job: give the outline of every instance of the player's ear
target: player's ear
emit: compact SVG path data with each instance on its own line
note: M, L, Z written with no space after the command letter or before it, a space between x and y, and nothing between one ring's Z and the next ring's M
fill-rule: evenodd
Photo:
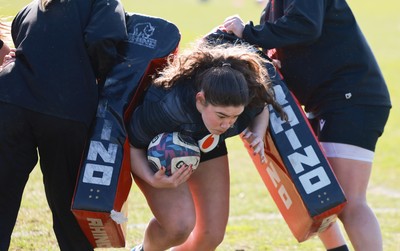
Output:
M205 92L201 91L196 94L196 107L199 112L202 113L203 110L206 105L206 101L205 98L204 93Z
M197 93L196 96L196 103L199 103L204 106L206 105L206 101L205 96L203 91L201 91Z

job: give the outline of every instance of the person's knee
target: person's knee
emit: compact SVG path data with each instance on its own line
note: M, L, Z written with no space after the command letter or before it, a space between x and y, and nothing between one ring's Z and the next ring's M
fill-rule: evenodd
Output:
M171 239L172 237L174 243L180 243L178 244L185 242L193 230L195 225L195 221L189 219L185 219L183 220L170 225L169 230L167 230L167 231L169 235Z
M208 246L207 249L210 250L216 249L222 242L224 238L225 234L225 230L208 229L203 231L197 235L199 239L197 240L202 243L204 244L202 245L206 245Z
M347 221L355 218L356 216L363 215L365 211L369 211L370 209L366 201L366 200L361 199L357 200L352 199L354 200L349 200L341 212L338 216L338 217L342 222L346 222Z

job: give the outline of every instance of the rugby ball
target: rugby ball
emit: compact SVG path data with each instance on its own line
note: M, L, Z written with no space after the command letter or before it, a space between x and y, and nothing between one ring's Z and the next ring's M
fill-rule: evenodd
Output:
M200 160L200 150L196 141L192 137L182 134L178 132L174 132L170 133L162 133L153 138L148 147L147 154L149 165L152 170L156 173L163 165L166 169L166 175L170 176L184 164L188 165L192 165L192 169L196 169L198 167Z

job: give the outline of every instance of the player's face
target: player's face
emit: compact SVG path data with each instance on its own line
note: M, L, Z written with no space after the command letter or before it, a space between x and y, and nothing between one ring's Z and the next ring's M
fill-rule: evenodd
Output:
M206 104L203 98L196 98L196 104L198 111L202 114L202 118L205 125L209 132L213 134L220 135L227 131L236 121L239 116L244 110L244 106L215 106L210 104Z

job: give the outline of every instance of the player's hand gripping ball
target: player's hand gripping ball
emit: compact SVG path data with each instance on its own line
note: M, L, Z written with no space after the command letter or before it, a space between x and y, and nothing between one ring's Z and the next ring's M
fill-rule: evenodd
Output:
M173 173L185 164L188 165L192 165L192 169L196 169L198 167L200 160L200 150L197 143L194 139L189 136L181 134L177 132L171 133L162 133L153 138L148 147L147 153L149 164L152 170L156 173L163 165L166 169L166 175L170 176Z

